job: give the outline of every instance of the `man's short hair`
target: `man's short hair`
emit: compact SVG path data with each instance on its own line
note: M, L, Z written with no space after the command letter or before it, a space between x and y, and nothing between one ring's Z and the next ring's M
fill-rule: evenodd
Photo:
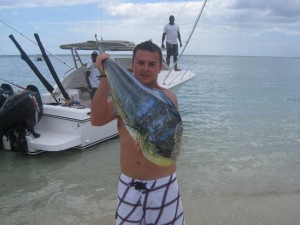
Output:
M159 59L161 64L162 62L162 53L160 47L159 47L154 43L153 43L151 39L150 40L143 42L139 43L134 49L133 54L133 61L136 55L137 50L143 50L151 52L157 52L159 55Z
M99 52L96 51L92 52L91 57L97 57L98 53Z

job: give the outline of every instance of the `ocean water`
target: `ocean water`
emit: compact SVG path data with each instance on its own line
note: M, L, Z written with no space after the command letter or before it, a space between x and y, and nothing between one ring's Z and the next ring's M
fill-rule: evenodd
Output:
M177 174L184 206L187 225L298 225L300 220L300 62L300 58L257 57L203 56L184 56L182 60L195 61L193 69L197 75L192 81L187 83L178 93L179 109L184 122L184 132L181 156L179 157ZM0 152L0 220L2 225L36 225L52 225L113 224L116 205L116 194L119 171L119 139L114 139L83 151L72 149L56 153L46 153L36 156L26 156L17 153L4 151ZM46 91L19 56L0 56L0 65L1 79L8 80L18 85L25 86L30 83L38 86L42 92ZM54 83L44 62L34 62L50 83ZM58 74L62 74L69 68L51 57ZM72 65L70 56L60 56L64 61Z

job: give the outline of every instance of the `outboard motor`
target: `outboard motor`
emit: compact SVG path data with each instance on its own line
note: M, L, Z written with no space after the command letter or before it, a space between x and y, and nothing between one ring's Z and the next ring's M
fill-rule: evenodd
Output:
M38 88L32 85L28 85L25 91L18 92L11 96L6 99L0 110L0 140L2 141L4 134L9 142L10 141L11 150L16 151L28 152L27 144L25 136L31 134L37 139L40 135L35 132L34 127L40 120L43 114L43 106L40 94Z
M3 83L2 83L0 87L0 108L1 108L5 101L8 97L14 94L14 92L12 88L9 84Z

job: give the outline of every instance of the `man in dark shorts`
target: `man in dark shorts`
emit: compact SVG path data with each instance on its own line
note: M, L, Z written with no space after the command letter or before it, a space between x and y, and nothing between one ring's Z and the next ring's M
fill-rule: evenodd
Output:
M164 26L164 28L162 38L162 48L165 49L167 49L167 53L166 60L169 67L170 63L170 57L173 56L173 60L175 65L175 70L178 71L180 70L177 67L178 46L177 38L179 40L180 46L181 48L182 46L181 37L179 28L178 24L174 24L175 18L172 14L169 18L169 23ZM164 44L165 38L166 38L166 48Z

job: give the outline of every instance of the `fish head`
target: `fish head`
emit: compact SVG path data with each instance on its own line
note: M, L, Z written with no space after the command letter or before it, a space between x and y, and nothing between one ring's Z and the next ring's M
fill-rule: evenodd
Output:
M171 137L164 136L169 132L164 132L155 134L156 136L160 136L161 138L155 137L156 143L149 133L143 134L139 132L129 132L134 133L136 138L139 142L142 151L145 158L146 158L153 163L159 166L168 167L176 163L180 153L181 145L183 131L183 127L182 122L177 124L175 132L170 133ZM160 139L162 141L157 141Z

